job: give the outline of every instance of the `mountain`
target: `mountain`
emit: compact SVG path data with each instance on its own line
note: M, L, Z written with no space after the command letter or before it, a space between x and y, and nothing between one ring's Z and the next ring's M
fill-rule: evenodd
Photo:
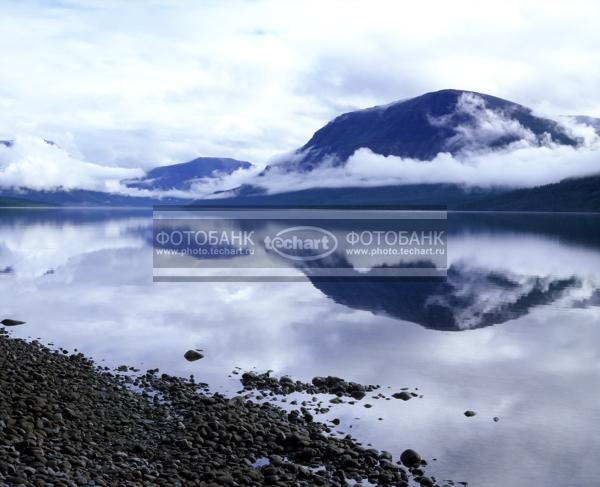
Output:
M131 180L125 182L128 187L132 188L156 190L168 190L172 189L185 190L189 190L194 180L221 175L230 174L239 169L247 169L251 167L251 163L228 158L199 157L191 161L177 164L156 167L147 172L143 178Z
M316 132L308 142L280 165L287 170L310 171L324 163L341 166L357 149L366 148L377 154L422 160L432 160L439 152L446 152L456 155L470 151L479 151L503 148L514 142L525 139L532 143L543 144L550 140L559 144L575 146L579 142L572 137L555 121L537 116L527 107L493 96L467 91L447 89L390 104L351 112L339 116Z
M256 181L280 172L285 177L296 172L308 180L318 174L311 171L324 165L342 166L357 149L365 148L382 156L394 156L420 161L431 161L440 153L450 153L460 162L467 162L470 155L502 150L510 154L511 145L524 143L529 147L553 145L576 146L583 143L557 122L536 115L526 106L485 94L459 90L442 90L413 98L340 115L315 133L306 144L264 171ZM245 205L280 204L365 204L446 205L451 209L484 210L577 211L598 211L598 177L562 181L556 184L521 190L506 188L479 188L447 183L392 184L382 187L355 186L362 183L357 179L354 187L295 189L292 181L286 193L270 194L259 184L250 184L219 194L223 198L193 202L200 205L213 204ZM129 188L159 191L178 190L187 191L199 179L230 174L237 170L251 168L250 162L226 158L201 157L188 162L152 168L142 177L121 181ZM145 206L156 204L188 204L189 200L170 198L165 199L136 197L87 190L57 191L39 191L20 189L0 191L0 197L23 199L53 205L100 205ZM578 122L588 124L600 131L600 119L578 116L573 118ZM0 146L12 147L16 142L1 139ZM127 176L119 175L117 181Z
M193 182L201 178L208 178L231 173L238 169L251 167L250 163L226 158L198 158L185 163L159 167L150 170L142 177L136 179L122 180L142 172L128 169L97 164L73 156L50 140L32 136L0 141L0 171L10 182L0 189L0 205L7 206L18 205L21 200L25 200L24 204L39 204L55 206L150 206L158 204L188 204L192 199L184 197L161 197L159 192L172 189L189 190ZM48 173L55 177L50 181L42 180L49 188L40 187L32 188L25 183L19 184L19 178L14 176L22 174L30 178L49 168ZM88 188L97 186L102 190L78 188L77 181L64 177L71 169L86 183ZM104 178L109 183L105 184L90 185L88 174L95 174L98 179ZM102 191L103 187L115 187L115 192ZM134 189L152 190L156 193L138 192ZM122 191L125 186L133 189L128 191ZM62 185L63 180L67 189Z
M443 90L386 105L342 114L316 132L306 144L267 169L259 176L266 180L274 174L284 175L296 172L308 178L313 170L324 165L341 166L357 149L366 148L377 154L431 162L441 151L451 154L458 160L468 162L469 155L505 149L508 154L511 144L525 142L527 147L544 146L550 144L575 147L583 143L558 122L537 116L525 106L486 94L456 90ZM274 204L323 204L330 205L365 204L445 205L450 209L484 210L579 211L598 211L599 178L590 177L563 181L557 184L528 189L516 190L507 187L481 188L455 184L432 183L392 185L377 187L314 188L274 194L268 194L262 185L245 185L222 195L221 204ZM586 123L600 131L600 119L578 116L573 118L579 123Z

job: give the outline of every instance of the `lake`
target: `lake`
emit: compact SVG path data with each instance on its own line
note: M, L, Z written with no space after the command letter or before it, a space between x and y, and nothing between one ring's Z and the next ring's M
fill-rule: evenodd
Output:
M0 287L3 317L24 320L28 324L10 329L13 335L80 351L109 366L128 365L196 378L212 384L213 390L233 395L240 388L239 377L231 373L236 367L309 381L314 376L333 375L365 384L381 384L384 395L408 387L424 397L406 401L368 398L354 405L342 404L318 419L340 418L340 430L397 456L406 448L413 448L432 461L428 471L438 477L486 487L549 485L587 487L600 484L600 359L600 215L480 214L449 213L448 277L445 281L351 282L152 282L152 214L143 210L4 210L0 212ZM185 350L201 348L206 358L193 364L182 358ZM464 417L466 409L478 412L473 418Z

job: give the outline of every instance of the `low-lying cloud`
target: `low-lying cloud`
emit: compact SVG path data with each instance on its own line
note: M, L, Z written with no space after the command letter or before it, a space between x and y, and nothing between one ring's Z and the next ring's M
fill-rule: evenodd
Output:
M553 147L521 147L508 152L496 152L474 155L466 160L459 159L448 153L441 153L429 162L392 156L387 157L374 153L368 149L360 149L351 156L345 166L320 168L309 173L290 173L273 171L268 176L252 182L272 193L314 188L371 187L410 184L435 183L444 183L483 187L512 187L517 188L537 186L557 182L566 178L579 177L600 173L600 148L583 148L579 149L568 146Z
M142 176L143 170L100 165L80 159L71 155L60 147L39 137L31 136L19 136L9 145L0 144L0 186L6 188L26 188L38 190L70 189L82 189L112 192L118 192L120 188L120 183L122 179Z

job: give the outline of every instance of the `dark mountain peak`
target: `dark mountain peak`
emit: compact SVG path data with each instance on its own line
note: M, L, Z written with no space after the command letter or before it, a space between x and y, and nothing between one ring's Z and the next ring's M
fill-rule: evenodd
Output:
M504 148L516 142L524 141L530 144L541 145L551 142L566 145L575 145L579 142L572 137L556 121L536 116L531 109L519 104L493 96L465 90L445 89L385 105L377 106L340 115L315 133L307 143L297 151L293 161L283 161L283 167L292 170L311 170L323 164L342 165L358 149L367 148L377 154L422 160L432 160L438 153L445 152L458 156L471 152L481 152Z
M127 186L132 188L162 190L178 189L183 190L189 189L194 180L226 174L230 174L239 169L246 169L251 167L251 163L230 158L199 157L193 160L182 163L155 167L146 173L145 177L125 182Z

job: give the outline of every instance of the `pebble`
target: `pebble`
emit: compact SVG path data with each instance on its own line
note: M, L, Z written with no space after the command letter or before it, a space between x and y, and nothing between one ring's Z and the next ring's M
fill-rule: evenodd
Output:
M23 321L12 319L7 319L4 319L0 322L2 325L10 327L25 324L25 322Z
M327 434L327 426L315 420L307 410L292 414L270 403L257 403L240 396L230 398L209 391L208 384L158 373L158 369L151 369L142 374L113 374L80 353L64 354L33 341L9 338L7 331L0 329L0 485L150 485L154 486L219 485L342 486L350 479L361 480L373 479L377 485L408 485L412 474L394 463L390 454L364 448L349 435L338 438ZM403 464L422 469L423 461L413 450L406 450L400 458ZM260 459L271 459L258 468L253 465ZM340 382L325 380L326 385Z
M196 361L201 359L205 356L204 355L194 350L189 350L183 355L186 360L191 362Z

